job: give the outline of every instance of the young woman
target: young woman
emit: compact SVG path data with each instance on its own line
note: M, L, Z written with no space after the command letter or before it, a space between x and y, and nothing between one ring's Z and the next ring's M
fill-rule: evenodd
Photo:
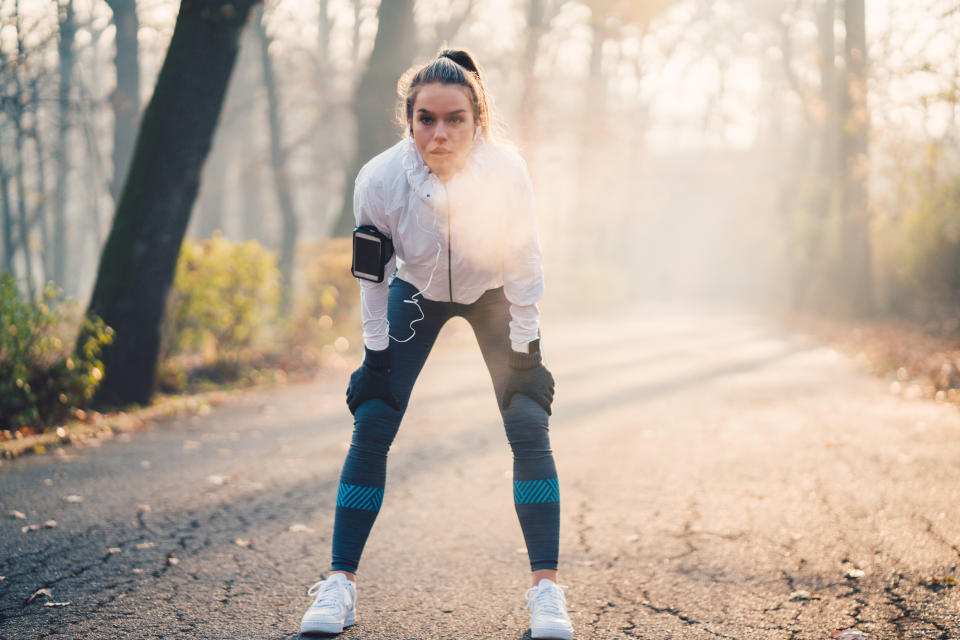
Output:
M354 208L358 229L391 241L395 252L383 266L381 282L359 278L365 355L362 365L351 375L346 400L355 420L352 442L342 470L336 503L331 575L308 589L316 598L302 619L301 632L338 633L355 622L356 573L361 553L383 499L388 450L397 432L415 381L443 324L452 317L461 316L471 324L492 380L514 460L514 500L533 572L533 586L525 594L531 614L531 638L573 638L562 588L556 584L559 528L559 497L557 473L549 443L548 426L555 381L544 365L539 346L539 301L544 289L532 187L522 158L492 138L489 102L478 67L467 51L443 50L433 62L410 70L401 79L399 113L409 135L368 162L360 171L355 183Z

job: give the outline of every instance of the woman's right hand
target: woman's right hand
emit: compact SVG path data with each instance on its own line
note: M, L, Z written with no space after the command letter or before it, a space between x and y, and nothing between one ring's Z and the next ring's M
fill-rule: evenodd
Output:
M351 374L350 380L346 392L346 401L351 414L355 414L357 409L366 401L376 398L383 400L386 404L396 410L400 410L401 406L399 399L391 388L390 380L391 364L389 350L373 351L365 347L365 357L361 366Z

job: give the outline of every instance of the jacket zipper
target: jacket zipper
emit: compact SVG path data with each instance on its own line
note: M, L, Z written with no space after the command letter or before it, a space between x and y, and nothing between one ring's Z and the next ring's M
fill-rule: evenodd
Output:
M452 259L451 236L451 208L450 203L449 194L444 184L447 206L448 239L448 281L450 302L453 303L452 276Z

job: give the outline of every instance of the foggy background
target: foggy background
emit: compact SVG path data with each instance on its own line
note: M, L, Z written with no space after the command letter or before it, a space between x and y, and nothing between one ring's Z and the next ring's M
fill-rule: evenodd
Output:
M373 148L383 150L404 130L390 121L399 73L389 73L358 95L358 86L379 69L370 58L379 29L402 41L413 55L397 68L430 60L442 42L471 50L482 67L504 138L518 146L534 178L547 284L546 304L679 299L846 314L893 313L922 318L953 313L960 279L960 164L958 160L960 9L952 2L860 1L818 0L719 2L512 0L392 1L389 22L376 0L278 0L251 14L187 235L204 239L219 229L230 240L256 239L275 252L281 251L284 216L296 222L295 286L323 240L338 232L356 168L373 155L363 134L389 126L391 137ZM178 2L165 0L3 0L0 4L0 171L4 225L3 263L31 288L53 279L72 297L87 300L113 213L118 169L128 160L139 112L148 101L176 20ZM396 15L413 12L413 27ZM373 117L357 105L377 106Z

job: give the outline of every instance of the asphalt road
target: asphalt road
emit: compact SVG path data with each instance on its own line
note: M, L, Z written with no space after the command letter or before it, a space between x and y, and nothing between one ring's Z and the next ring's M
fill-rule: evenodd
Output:
M834 630L861 629L879 639L960 639L960 586L923 585L932 578L960 577L960 414L955 407L894 396L887 382L866 375L846 356L745 314L663 313L547 322L545 348L559 388L550 431L560 477L562 520L560 565L577 639L827 639ZM0 465L0 638L249 638L271 640L297 637L308 586L325 575L329 562L336 485L352 428L343 397L349 367L324 370L313 383L244 393L204 415L168 420L96 446L68 447L61 456L26 456ZM512 502L510 453L482 361L465 322L449 324L421 377L391 453L385 499L358 574L358 622L342 639L516 639L530 636L523 594L531 579ZM23 532L21 527L53 519L58 526Z

